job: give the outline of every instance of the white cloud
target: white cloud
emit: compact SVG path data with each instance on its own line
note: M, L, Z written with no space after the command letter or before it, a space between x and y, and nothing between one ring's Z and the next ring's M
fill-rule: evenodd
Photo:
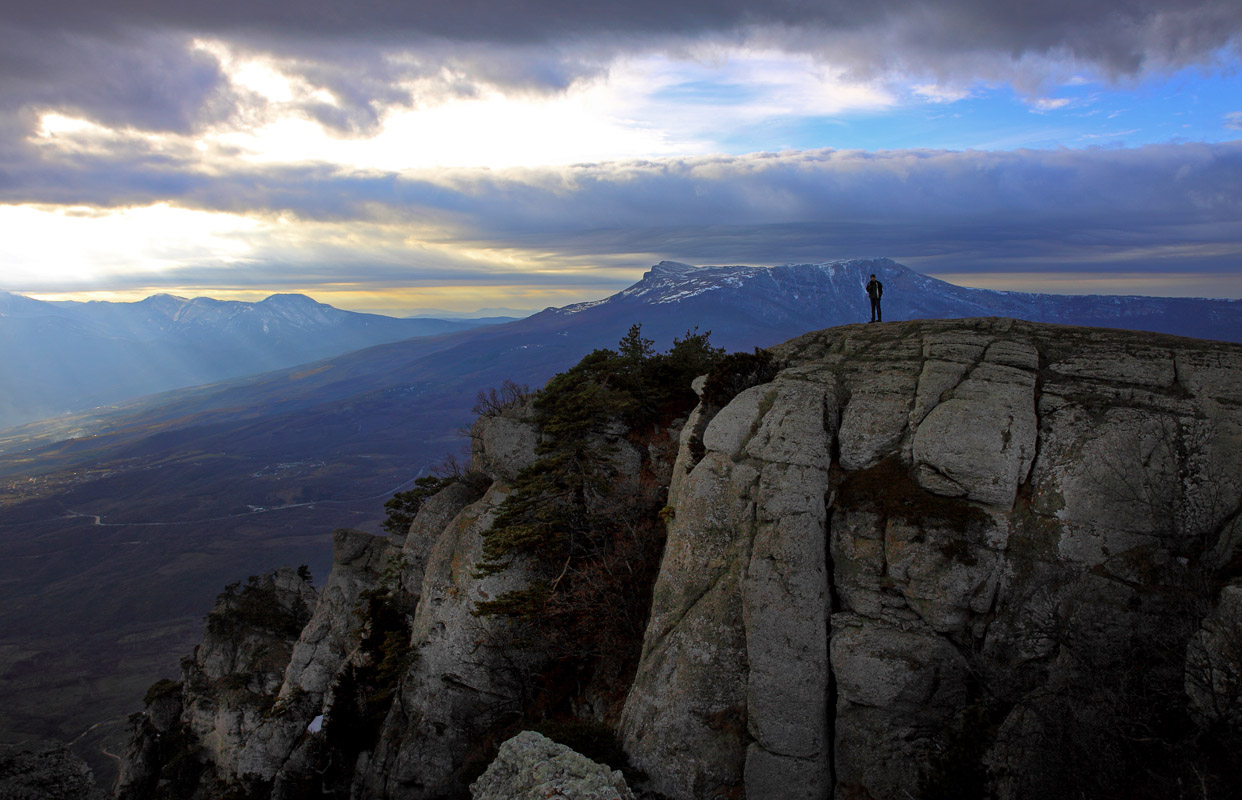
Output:
M701 154L737 149L737 139L748 140L746 131L774 121L878 111L895 105L895 96L875 82L850 80L806 55L707 46L675 57L653 54L623 58L605 75L580 79L561 93L538 93L476 82L466 91L444 87L468 78L439 75L403 79L399 93L410 101L377 111L378 124L353 136L343 136L307 113L307 106L333 97L274 58L236 53L224 43L198 40L190 46L214 56L234 93L235 113L193 134L154 133L116 128L55 112L44 113L36 139L42 147L72 153L193 148L204 170L223 170L240 160L249 164L323 163L351 169L397 172L440 167L534 167ZM765 140L755 139L753 149L763 149Z
M81 207L20 205L0 206L0 227L10 234L0 238L0 262L5 263L4 280L7 288L20 289L25 286L70 286L105 282L110 274L146 275L156 282L162 274L186 265L207 263L222 265L237 263L251 252L246 237L262 227L261 221L239 215L191 210L160 204L146 207L102 210Z
M1071 100L1066 98L1037 98L1030 101L1031 110L1037 113L1044 113L1064 108L1071 104Z
M958 102L971 97L971 91L965 88L948 85L930 84L916 84L911 87L915 95L929 102L945 104Z
M391 171L445 167L487 167L542 166L624 158L665 156L696 149L694 142L672 142L666 133L640 121L619 116L616 101L605 92L586 86L555 97L509 96L495 90L412 109L394 109L384 114L376 132L368 137L346 138L331 135L319 122L291 114L251 130L240 130L217 134L220 143L242 149L247 160L257 163L323 162L352 168Z
M1237 112L1231 112L1225 115L1225 119L1224 124L1226 128L1237 130L1242 130L1242 111Z

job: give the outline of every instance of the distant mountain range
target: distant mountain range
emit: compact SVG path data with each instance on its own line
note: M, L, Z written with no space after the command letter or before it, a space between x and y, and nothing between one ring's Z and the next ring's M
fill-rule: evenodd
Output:
M461 331L490 321L477 320L403 319L344 311L296 294L278 294L256 303L158 295L133 303L93 302L46 302L0 291L0 359L6 378L0 385L0 428L171 389L208 383L289 366L400 339Z
M771 334L770 343L807 330L868 321L870 308L863 287L873 272L884 285L883 309L885 320L998 316L1052 323L1131 329L1230 341L1242 341L1242 300L1090 295L1062 295L994 291L961 287L918 273L887 258L772 267L725 266L699 267L667 261L654 265L639 283L603 301L543 313L572 314L586 310L611 316L638 314L641 307L679 309L687 319L725 334L735 321Z
M343 526L377 530L386 499L447 454L462 452L476 392L510 379L536 387L595 348L614 347L634 322L662 349L689 329L711 330L713 343L736 351L771 345L811 330L866 321L869 312L862 284L873 271L885 285L884 318L1010 316L1045 322L1129 328L1235 341L1242 339L1242 301L1019 294L968 289L931 279L886 259L775 267L696 267L668 262L656 265L635 285L602 301L552 308L515 322L387 343L264 374L142 398L117 407L0 431L0 725L15 737L72 738L97 721L132 709L152 676L175 673L177 659L199 636L202 615L223 585L280 564L307 564L322 577L330 560L330 530ZM152 306L176 306L170 298L153 300Z

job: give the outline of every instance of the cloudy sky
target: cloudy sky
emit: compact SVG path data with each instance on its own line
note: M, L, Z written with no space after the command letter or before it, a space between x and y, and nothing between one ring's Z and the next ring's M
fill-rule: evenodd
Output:
M655 260L762 265L884 255L958 284L1020 290L1242 297L1242 4L1234 0L614 0L214 0L45 0L5 9L0 37L0 288L46 298L135 299L157 291L255 300L277 291L300 291L340 307L370 310L536 308L602 297L630 284Z

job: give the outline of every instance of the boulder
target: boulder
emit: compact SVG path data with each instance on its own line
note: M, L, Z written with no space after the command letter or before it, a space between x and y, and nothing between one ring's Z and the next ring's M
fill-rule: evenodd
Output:
M538 442L538 431L530 416L531 412L528 406L524 404L504 409L496 413L480 416L471 429L471 463L473 468L483 472L495 479L512 481L520 471L534 462L536 457L535 448Z
M470 787L472 800L633 800L633 796L621 773L589 759L566 746L558 744L535 732L525 731L503 743L496 758L487 769Z

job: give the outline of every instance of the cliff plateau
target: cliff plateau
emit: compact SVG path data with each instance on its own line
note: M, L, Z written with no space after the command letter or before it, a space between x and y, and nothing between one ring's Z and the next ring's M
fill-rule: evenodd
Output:
M983 318L847 326L808 334L772 349L783 369L724 401L708 394L689 415L641 436L608 420L599 444L612 466L613 486L666 494L663 547L644 630L625 669L567 671L561 658L509 617L477 614L478 606L539 579L539 566L519 558L499 573L482 571L484 534L547 438L520 402L476 422L473 472L426 499L404 537L337 531L333 572L319 592L291 570L256 579L223 594L180 681L156 684L139 716L118 797L463 797L504 739L545 719L615 733L637 792L683 800L715 798L1087 797L1230 797L1242 786L1235 750L1242 733L1242 346L1164 336Z

